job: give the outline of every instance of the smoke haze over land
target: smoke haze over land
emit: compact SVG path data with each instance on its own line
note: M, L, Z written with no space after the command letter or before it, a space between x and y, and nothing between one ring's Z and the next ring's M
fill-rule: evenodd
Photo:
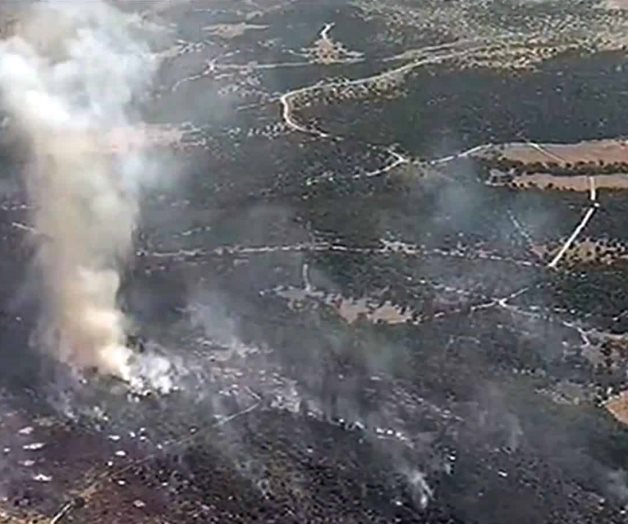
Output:
M121 266L129 257L146 166L142 153L133 151L115 152L106 146L108 135L131 124L133 99L148 87L156 65L147 48L133 36L132 19L101 0L79 1L50 1L31 6L14 35L0 43L0 85L6 107L20 128L29 146L29 164L25 171L25 182L33 211L31 218L41 240L37 262L45 283L45 316L42 320L42 343L64 361L79 369L90 367L128 379L130 375L130 350L125 346L127 322L117 303Z

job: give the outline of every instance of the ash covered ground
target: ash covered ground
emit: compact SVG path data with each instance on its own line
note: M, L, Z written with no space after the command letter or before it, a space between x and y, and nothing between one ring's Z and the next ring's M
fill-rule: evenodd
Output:
M134 323L137 349L175 362L175 391L134 396L122 382L95 377L75 385L64 368L32 344L40 308L37 277L31 263L39 242L21 180L26 158L9 116L3 121L0 184L0 370L0 522L103 523L307 522L526 523L625 523L628 498L627 294L625 178L628 174L626 101L628 13L621 2L483 1L232 1L115 2L157 29L150 44L161 65L144 112L138 145L125 132L106 147L144 147L173 176L143 197L133 262L125 270L119 301ZM2 9L3 31L10 33L20 13ZM611 154L598 140L613 142Z

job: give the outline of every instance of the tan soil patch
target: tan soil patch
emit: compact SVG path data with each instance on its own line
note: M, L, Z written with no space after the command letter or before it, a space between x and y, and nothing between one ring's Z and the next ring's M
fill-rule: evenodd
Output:
M600 140L598 141L587 141L571 144L543 144L535 145L524 143L516 143L504 144L498 147L499 158L522 162L524 164L552 162L563 166L568 163L575 164L579 162L590 163L597 163L602 160L605 164L628 162L628 141L622 140Z
M325 64L329 64L341 61L341 53L342 49L329 39L323 39L321 38L315 42L314 46L315 50L314 52L317 62Z
M206 26L203 29L213 36L217 36L222 38L229 39L241 36L246 32L250 30L262 30L267 28L269 26L261 25L248 24L241 22L242 23L222 24L218 24Z
M606 402L605 407L617 420L625 424L628 424L628 391L624 391L615 397Z
M601 3L601 7L612 10L628 10L628 0L603 0Z
M404 308L389 301L382 303L368 297L356 298L347 298L337 294L328 294L318 291L295 288L277 289L277 295L288 300L292 308L298 307L309 298L316 299L333 308L339 316L343 318L347 323L352 324L362 317L374 324L381 322L392 325L405 323L413 321L413 311L409 308Z

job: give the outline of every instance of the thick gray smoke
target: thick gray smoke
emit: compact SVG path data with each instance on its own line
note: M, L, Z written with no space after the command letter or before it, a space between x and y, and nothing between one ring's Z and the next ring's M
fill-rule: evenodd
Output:
M142 152L124 147L126 133L132 129L132 104L150 85L157 64L147 48L135 35L135 20L101 0L51 0L35 4L22 19L15 34L0 44L0 83L6 108L29 142L32 161L26 171L26 184L33 211L32 220L42 239L38 262L45 278L46 319L44 343L62 359L77 368L94 367L103 372L132 380L131 351L125 346L127 322L117 303L120 269L131 253L133 232L138 214L139 200L147 166Z

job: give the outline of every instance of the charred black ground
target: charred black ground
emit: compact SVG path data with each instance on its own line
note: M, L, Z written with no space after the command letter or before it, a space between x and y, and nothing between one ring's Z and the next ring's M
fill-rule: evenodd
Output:
M587 193L514 189L487 184L494 161L458 152L484 144L565 142L624 137L628 132L625 110L626 58L620 40L624 11L610 12L594 3L516 2L375 2L146 2L145 18L171 27L158 82L144 113L149 124L179 126L181 139L154 149L172 169L174 182L146 196L134 257L119 298L136 323L129 342L140 354L164 354L178 363L180 389L169 394L129 395L125 385L101 378L79 386L30 344L38 316L37 275L29 268L38 235L29 229L28 206L19 181L23 160L8 122L3 128L0 218L0 386L0 522L112 523L308 522L522 523L628 523L628 431L603 406L626 388L627 263L563 263L553 270L533 247L565 241L589 205ZM599 191L600 208L585 233L620 247L627 244L625 191ZM330 63L311 50L330 22L329 38L343 47ZM407 74L350 83L414 63ZM478 31L464 40L462 30Z

